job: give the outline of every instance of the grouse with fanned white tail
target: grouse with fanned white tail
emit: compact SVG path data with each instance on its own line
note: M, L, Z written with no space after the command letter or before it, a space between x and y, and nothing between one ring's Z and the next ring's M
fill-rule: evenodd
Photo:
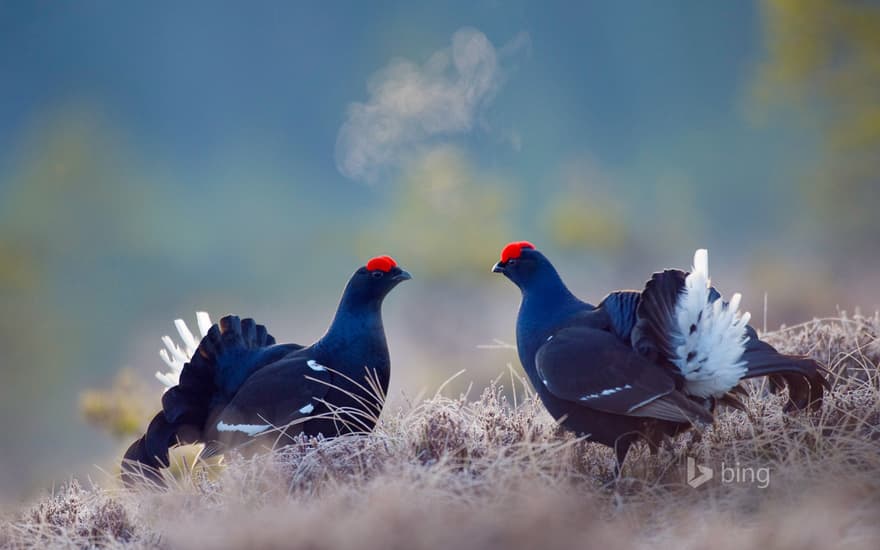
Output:
M530 243L523 241L507 244L492 271L502 273L520 288L522 296L516 327L517 350L524 369L548 411L567 428L616 450L618 472L632 443L642 437L654 448L663 438L713 421L713 411L717 401L742 406L736 397L743 379L768 375L773 391L789 388L787 410L821 407L824 389L828 387L823 368L810 358L784 355L759 339L755 330L748 325L749 313L739 313L740 295L735 293L727 303L709 283L707 250L697 250L691 273L672 269L653 274L643 291L615 291L594 306L577 298L568 289L550 261Z
M171 386L162 396L162 410L153 418L145 434L129 447L123 461L123 480L128 484L145 478L162 485L160 469L169 465L169 448L179 443L204 443L210 454L251 441L262 441L268 445L283 444L297 434L334 436L346 433L371 431L379 415L390 378L390 360L381 313L382 301L395 286L411 277L388 255L372 259L353 274L345 288L335 316L325 335L309 347L293 344L277 344L263 325L233 316L223 317L218 324L211 325L206 314L199 314L200 329L206 334L198 345L182 321L176 323L189 357L167 337L163 340L171 353L162 351L163 357L172 369L169 374L156 373L159 380Z

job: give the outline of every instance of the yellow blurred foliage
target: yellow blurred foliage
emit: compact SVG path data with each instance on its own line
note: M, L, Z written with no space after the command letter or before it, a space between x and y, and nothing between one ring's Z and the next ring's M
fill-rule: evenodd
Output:
M820 128L824 157L820 172L814 176L814 200L820 212L831 220L829 228L863 240L871 240L880 234L875 214L880 206L878 187L880 168L880 31L880 3L846 0L763 0L763 10L767 57L760 70L757 85L758 97L766 102L781 101L800 108Z
M38 273L34 260L28 250L14 244L9 240L5 240L0 235L0 295L8 290L18 290L35 287Z
M594 200L573 194L559 196L550 206L546 215L547 231L557 246L570 249L588 249L596 251L613 251L619 249L626 240L626 226L617 209L606 202Z
M381 233L383 241L410 265L420 265L419 274L431 277L455 276L463 270L486 271L503 243L511 239L509 232L510 225L505 218L509 211L510 191L499 178L475 171L462 152L452 147L438 147L423 154L408 167L399 184L395 202L376 224L374 230Z
M79 399L80 414L91 425L105 432L126 445L143 435L151 418L161 405L154 392L139 381L130 369L122 369L116 375L110 388L102 389L91 389L81 392ZM181 445L171 449L169 455L170 464L165 471L166 475L179 482L193 479L198 476L204 476L212 480L222 471L223 456L200 457L204 445L197 445Z
M146 392L139 384L130 370L124 369L116 374L110 389L92 389L81 392L79 400L79 408L84 419L90 424L119 439L133 438L142 434L146 426L152 411Z

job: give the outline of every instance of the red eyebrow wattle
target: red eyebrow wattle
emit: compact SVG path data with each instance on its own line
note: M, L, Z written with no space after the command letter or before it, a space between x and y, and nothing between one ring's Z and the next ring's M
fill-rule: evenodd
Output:
M527 241L518 241L516 242L511 242L504 247L501 253L501 262L506 262L511 259L519 258L523 248L535 249L535 246L531 243Z
M392 257L385 255L375 257L369 260L366 265L367 270L371 271L380 270L378 271L388 272L397 265L396 261Z

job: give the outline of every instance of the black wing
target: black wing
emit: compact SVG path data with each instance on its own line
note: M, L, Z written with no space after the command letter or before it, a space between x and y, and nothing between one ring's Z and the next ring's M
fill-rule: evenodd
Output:
M625 342L629 342L632 331L637 321L637 309L640 302L640 292L629 290L622 290L609 293L598 305L597 308L601 308L607 313L611 327L618 338Z
M207 334L200 342L196 352L181 372L179 384L165 392L162 401L165 416L170 423L189 423L199 425L204 423L208 410L228 401L248 378L256 371L303 347L297 344L276 345L274 337L268 333L266 327L249 318L241 320L236 316L225 316L210 328Z
M587 327L569 327L556 332L536 353L536 366L544 384L551 393L560 398L587 407L619 415L650 417L678 422L712 422L710 413L677 391L674 379L663 369L645 359L611 333Z
M225 316L211 328L200 344L200 350L214 358L215 379L222 392L228 396L232 396L249 376L259 369L276 361L286 355L304 347L297 344L276 345L274 338L263 325L257 325L253 319L239 320L238 316Z
M301 418L306 418L326 409L322 404L333 382L330 372L323 366L305 356L300 355L280 360L257 371L244 384L229 404L213 419L208 429L213 439L229 444L234 444L287 425ZM287 430L288 434L298 433L301 429L292 428Z
M768 376L772 390L775 394L784 387L788 387L789 401L784 407L787 412L809 408L815 410L820 409L823 401L824 391L831 387L826 377L827 370L816 361L808 357L782 354L770 345L759 339L755 330L749 325L746 331L749 337L743 357L747 364L747 371L743 378Z

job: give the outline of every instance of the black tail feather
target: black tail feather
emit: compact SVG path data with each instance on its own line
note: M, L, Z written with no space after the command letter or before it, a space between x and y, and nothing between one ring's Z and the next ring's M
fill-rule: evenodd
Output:
M167 421L163 413L159 412L152 420L145 435L134 442L125 453L122 465L122 478L126 486L132 486L141 481L148 480L159 486L164 486L164 482L159 470L167 466L169 462L169 448L173 443L175 435L175 426Z
M830 389L830 385L826 377L827 371L816 361L807 357L781 354L775 348L759 339L755 330L748 326L749 341L742 359L747 360L747 372L743 378L768 376L772 393L777 393L787 386L789 394L789 403L784 407L787 412L806 409L817 410L821 407L825 390Z
M745 378L769 376L771 391L777 393L787 386L789 394L789 403L784 407L787 412L806 409L817 410L822 406L824 391L830 388L830 384L824 374L825 370L814 360L805 357L791 356L775 353L773 357L754 356L747 353L743 356L749 360L749 366Z
M667 270L653 274L641 294L637 310L637 321L631 335L632 345L639 353L653 359L658 357L671 362L676 355L676 347L679 343L672 340L672 335L677 334L676 321L676 305L679 294L684 287L684 282L687 274L679 270Z
M160 471L161 466L154 460L151 460L144 449L144 438L139 438L129 447L124 456L121 466L121 479L126 487L133 488L145 482L150 483L158 487L164 487L165 483Z
M771 390L776 393L787 387L790 400L784 409L788 412L810 408L815 410L821 407L824 391L830 387L825 376L827 372L818 362L806 357L783 355L765 342L760 340L755 330L750 326L746 328L749 340L742 358L748 363L745 378L765 376L769 378ZM670 363L675 356L675 348L679 343L670 336L677 333L675 312L676 304L687 274L678 270L667 270L653 275L642 293L637 312L638 319L632 333L632 346L643 355L656 359L664 359ZM713 287L710 291L709 301L715 301L721 296ZM728 399L729 404L737 406L733 399Z
M212 326L180 374L179 384L166 391L162 398L162 409L152 420L144 436L133 443L126 452L122 466L122 479L128 486L140 480L148 480L160 486L164 485L159 470L169 465L169 448L178 443L193 443L201 441L204 426L212 410L228 401L241 384L252 372L277 356L302 347L294 344L267 349L276 342L263 325L256 324L253 319L240 320L235 316L227 316Z
M661 272L654 273L642 292L637 310L637 319L631 334L631 344L641 354L653 360L660 359L671 369L674 374L679 375L681 371L671 367L677 355L676 349L681 343L675 336L679 334L676 311L678 299L684 288L687 272L674 269L668 269ZM713 302L721 297L717 290L713 287L709 289L709 301Z

